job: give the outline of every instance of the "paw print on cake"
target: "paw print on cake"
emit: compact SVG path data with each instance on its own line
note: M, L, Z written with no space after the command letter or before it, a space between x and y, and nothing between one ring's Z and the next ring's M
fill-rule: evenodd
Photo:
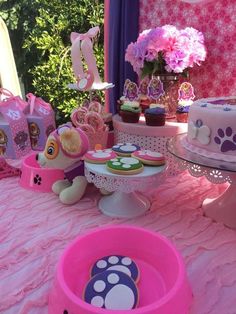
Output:
M227 127L224 132L224 130L223 129L219 128L217 132L218 136L215 136L214 139L215 143L219 145L220 147L221 152L224 153L230 151L235 151L236 149L236 134L233 134L233 131L231 127Z
M36 176L34 178L34 184L41 185L42 181L42 179L37 173Z
M113 270L120 271L126 274L132 278L135 282L137 282L139 278L139 270L136 264L130 257L119 255L113 255L111 256L107 256L102 258L96 262L93 266L91 270L91 276L94 276L98 274L107 270Z
M137 306L138 298L138 291L135 282L126 274L122 272L118 271L107 270L98 274L91 278L87 285L85 289L84 297L84 301L96 307L101 308L112 310L129 310L133 309Z

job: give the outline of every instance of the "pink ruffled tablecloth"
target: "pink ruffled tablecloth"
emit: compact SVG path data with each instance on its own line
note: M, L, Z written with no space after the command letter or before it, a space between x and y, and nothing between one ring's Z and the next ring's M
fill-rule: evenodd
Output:
M95 187L89 186L86 196L77 204L73 206L62 206L54 194L38 194L31 191L24 190L18 186L17 178L9 178L0 180L0 298L0 313L9 314L47 314L47 298L51 287L57 261L65 248L76 236L96 227L112 224L134 224L163 234L173 242L183 255L194 296L191 314L236 314L236 231L227 228L219 223L215 223L203 216L200 207L202 200L207 196L216 196L225 189L225 185L213 185L203 178L195 179L185 172L176 177L167 179L166 183L147 193L152 203L151 210L144 216L132 220L122 219L112 219L101 214L97 208L97 202L100 196Z

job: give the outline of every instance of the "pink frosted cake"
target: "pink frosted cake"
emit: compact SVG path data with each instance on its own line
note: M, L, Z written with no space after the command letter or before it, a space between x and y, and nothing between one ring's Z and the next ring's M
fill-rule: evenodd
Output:
M195 101L190 108L188 126L188 132L186 138L184 138L182 143L184 147L193 152L201 155L210 158L232 162L236 162L236 96L229 97L208 98Z

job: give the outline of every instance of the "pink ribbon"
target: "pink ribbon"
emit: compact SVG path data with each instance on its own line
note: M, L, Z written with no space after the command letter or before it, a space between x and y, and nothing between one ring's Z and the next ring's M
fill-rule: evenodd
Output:
M30 108L30 114L32 114L34 112L35 106L39 106L39 105L45 109L45 110L50 111L51 109L51 108L50 104L45 102L42 98L38 97L37 97L33 94L31 93L29 93L25 96L27 96L29 102Z
M72 67L76 78L81 77L79 78L84 78L85 74L83 70L82 58L82 54L85 60L88 67L88 71L92 72L94 76L94 82L97 83L101 83L101 79L99 75L96 63L96 60L93 52L93 48L92 39L97 35L99 31L99 27L97 26L92 28L86 33L82 34L81 34L74 32L72 32L70 37L71 39L72 45L71 49Z
M9 101L15 101L19 106L21 110L24 110L27 104L26 103L20 96L14 96L8 89L4 88L0 88L0 94L8 97L2 101L0 101L0 105L7 106L5 105L9 105Z

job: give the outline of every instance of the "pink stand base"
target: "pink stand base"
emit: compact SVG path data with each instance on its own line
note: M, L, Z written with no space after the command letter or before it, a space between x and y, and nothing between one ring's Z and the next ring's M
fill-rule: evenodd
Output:
M103 214L113 217L124 218L133 218L144 214L150 207L150 203L148 199L139 193L134 192L130 193L125 193L117 191L110 195L102 197L99 203L99 208Z
M231 228L236 229L236 185L232 183L226 190L226 191L217 198L213 199L206 199L203 203L202 207L204 211L205 215L213 219L214 221L221 222L225 225Z

